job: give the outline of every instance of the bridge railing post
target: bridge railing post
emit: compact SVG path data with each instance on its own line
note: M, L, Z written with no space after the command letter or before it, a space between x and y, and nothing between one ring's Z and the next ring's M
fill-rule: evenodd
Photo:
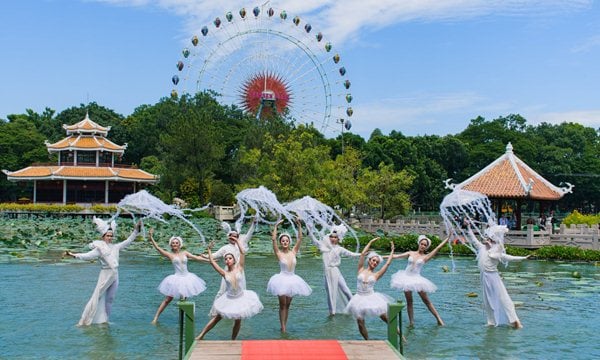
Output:
M400 300L396 303L392 303L388 305L388 311L387 315L388 321L388 340L392 346L396 348L403 355L402 330L402 310L404 307L404 303Z
M189 351L195 339L194 317L195 307L195 303L182 300L178 302L180 316L179 321L179 358L180 360L184 359L186 355Z

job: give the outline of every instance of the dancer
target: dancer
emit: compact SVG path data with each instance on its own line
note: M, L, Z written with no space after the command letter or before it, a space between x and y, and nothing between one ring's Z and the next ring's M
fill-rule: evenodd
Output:
M425 253L431 245L431 240L424 235L420 235L417 240L418 246L418 251L409 251L399 254L393 255L394 259L401 258L408 258L408 262L405 270L400 270L392 275L390 284L392 288L398 289L403 291L407 302L407 309L409 320L409 326L414 326L413 291L417 292L426 306L435 318L439 326L444 326L444 323L427 294L437 291L437 286L420 274L423 266L438 253L439 250L449 241L449 237L444 240L430 253Z
M337 313L338 304L340 309L344 309L353 294L348 287L344 278L339 269L342 256L355 257L360 256L360 253L352 252L339 245L339 242L342 242L347 229L343 224L338 226L333 226L331 233L320 240L315 239L313 243L318 247L322 254L322 259L324 267L324 279L330 317Z
M272 233L272 240L273 250L278 259L280 267L280 273L272 276L269 281L267 287L267 291L272 294L278 296L280 325L281 332L286 332L286 327L289 311L293 297L297 295L304 296L309 296L312 292L310 286L299 276L294 273L296 264L296 255L300 247L302 239L302 230L300 220L296 219L298 229L297 241L293 248L290 248L291 242L291 238L289 234L283 233L277 236L277 227L284 221L281 220L275 224ZM277 238L282 248L280 249L277 244Z
M236 262L239 261L241 248L243 252L247 252L249 248L248 243L251 238L256 226L258 219L256 216L245 234L241 234L235 230L231 230L227 232L228 243L220 248L212 255L213 259L218 259L223 258L227 254L232 254L235 258ZM223 277L219 289L215 296L215 300L217 299L226 292L226 283ZM214 318L217 314L217 313L213 305L209 312L209 316ZM244 290L246 287L246 280L243 275L239 284ZM200 254L201 261L209 262L208 254Z
M206 283L195 274L188 272L187 265L188 258L199 261L205 261L199 256L194 255L186 251L180 251L183 244L181 237L170 237L169 244L171 248L171 253L159 247L153 237L154 229L149 229L149 240L157 251L163 256L171 260L175 270L175 274L170 275L164 278L157 289L166 297L159 306L155 315L151 323L156 324L160 315L169 303L176 297L182 299L197 295L206 290Z
M234 325L232 331L232 340L236 339L241 326L241 320L258 314L264 308L258 296L254 291L248 290L241 286L245 278L244 272L245 260L244 251L240 244L240 242L237 238L235 241L239 251L239 260L233 254L229 253L224 256L226 267L226 271L220 267L212 256L211 250L215 243L210 243L208 249L208 256L210 263L215 270L222 276L226 283L226 292L214 301L213 307L217 314L206 325L196 339L201 341L207 333L224 317L230 319L234 319Z
M511 324L514 328L519 329L523 327L516 313L514 304L511 299L502 281L497 268L500 261L506 265L509 261L527 260L530 256L513 256L506 254L503 244L504 240L504 234L508 231L507 226L493 225L485 230L485 235L486 241L482 244L471 230L468 234L470 243L477 249L477 256L478 266L480 270L483 293L483 305L486 312L488 326L496 326L506 324Z
M82 314L78 326L87 326L93 324L108 323L113 303L118 288L119 280L118 270L119 264L119 254L120 250L130 245L139 234L142 224L141 220L137 222L132 233L125 241L117 244L112 244L116 223L114 219L110 224L99 218L94 217L93 221L96 225L97 230L102 236L102 240L94 241L88 245L92 250L86 253L73 253L66 250L65 255L84 260L100 259L101 269L96 287Z
M371 240L364 248L360 255L358 263L357 284L357 292L351 299L345 309L345 312L352 314L357 321L359 331L365 340L368 340L368 332L365 323L365 318L379 316L384 322L388 323L387 314L388 306L393 300L390 296L374 291L375 284L385 273L392 262L394 249L394 243L390 241L391 253L387 261L379 271L374 271L383 259L373 251L369 252L371 244L380 238L378 237ZM365 256L367 259L367 268L364 267Z

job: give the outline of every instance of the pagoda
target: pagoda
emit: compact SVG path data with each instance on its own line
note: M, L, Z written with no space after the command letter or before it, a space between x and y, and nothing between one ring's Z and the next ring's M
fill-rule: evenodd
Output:
M447 187L451 189L462 189L485 194L495 206L497 213L502 212L502 204L507 200L512 200L516 202L516 208L514 212L516 217L516 224L520 229L521 221L521 206L526 201L548 202L560 200L566 194L572 192L573 185L568 183L566 187L557 187L541 176L513 153L513 145L509 142L506 147L505 153L487 166L474 175L459 184L450 184L450 179L446 180ZM544 212L542 207L539 212Z
M159 177L130 165L118 164L128 144L117 145L106 138L111 127L103 127L92 121L86 112L85 119L73 125L63 124L67 137L55 143L44 142L49 153L58 153L58 164L35 164L20 170L15 171L1 170L6 174L9 181L22 182L33 182L33 203L41 202L46 203L118 203L124 196L138 191L148 185L155 184L159 181Z

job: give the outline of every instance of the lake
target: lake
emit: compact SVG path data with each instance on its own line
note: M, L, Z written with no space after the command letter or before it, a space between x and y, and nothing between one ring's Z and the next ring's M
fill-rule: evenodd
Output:
M505 327L487 328L480 298L467 296L471 291L481 295L478 271L474 257L450 258L440 255L424 267L423 274L438 286L438 292L429 295L447 326L440 328L415 293L415 326L412 330L404 326L407 342L404 347L406 358L413 359L538 359L560 358L587 359L600 358L600 348L596 338L600 330L598 303L600 299L600 267L591 264L567 263L528 260L500 268L509 292L517 306L517 312L524 326L520 331ZM114 306L110 324L80 328L75 326L97 280L99 264L68 259L61 260L56 252L50 252L39 261L1 257L0 264L2 279L0 317L0 358L33 359L176 359L178 355L178 310L174 302L162 313L157 326L149 324L163 297L156 289L162 279L173 272L170 262L144 252L126 250L121 253L120 286ZM243 322L238 339L361 339L354 319L346 315L328 316L322 276L321 260L308 253L299 258L297 271L313 288L312 296L295 298L291 306L287 334L280 334L277 298L266 293L266 285L271 275L280 270L274 255L251 255L247 257L246 271L248 288L258 293L265 307L262 313ZM196 305L196 334L209 319L207 315L221 278L208 264L191 262L188 267L207 282L208 290L192 299ZM407 266L404 260L395 260L387 273L376 286L376 290L403 300L403 295L389 288L389 280L392 273ZM223 320L206 336L206 340L230 339L232 321ZM344 259L341 269L351 289L356 289L356 259ZM386 325L378 318L366 321L371 339L386 339ZM455 272L443 272L441 267L455 265ZM573 277L575 271L581 274L581 278ZM402 319L408 323L405 310Z

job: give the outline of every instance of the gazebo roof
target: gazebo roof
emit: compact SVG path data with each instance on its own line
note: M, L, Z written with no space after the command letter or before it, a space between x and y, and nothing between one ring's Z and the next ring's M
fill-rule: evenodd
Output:
M506 198L513 199L524 198L536 200L557 200L563 197L567 193L571 192L572 187L571 183L567 188L562 188L555 186L532 169L520 159L514 155L511 143L507 143L505 155L504 154L476 174L459 184L452 186L456 188L473 191L481 193L491 198Z
M101 136L75 135L71 135L53 144L46 142L46 145L49 152L69 150L106 151L117 153L123 153L127 146L127 145L120 146Z
M2 170L7 176L7 179L11 181L38 180L104 180L132 182L158 183L159 177L140 169L130 168L103 167L87 166L29 166L29 167L13 172Z
M67 135L74 134L98 134L104 136L110 131L111 127L104 127L96 123L89 118L89 114L87 112L84 119L77 123L72 125L68 125L64 124L63 127L66 131Z

